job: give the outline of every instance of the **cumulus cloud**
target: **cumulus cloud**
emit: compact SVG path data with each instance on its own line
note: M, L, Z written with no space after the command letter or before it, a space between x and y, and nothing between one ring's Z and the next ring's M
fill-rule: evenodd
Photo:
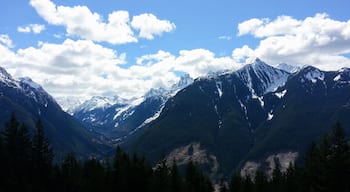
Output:
M334 70L340 67L350 67L350 60L344 54L350 54L350 20L346 21L340 21L332 19L327 14L323 13L312 17L308 17L303 20L298 20L289 16L279 16L275 20L254 18L243 22L238 25L238 35L251 35L261 40L259 44L256 48L251 48L246 45L233 51L233 57L237 60L252 57L260 57L268 62L275 64L282 62L298 65L313 65L325 70Z
M0 65L5 67L12 74L16 77L28 76L32 78L44 87L51 93L56 96L61 96L69 94L79 96L83 96L99 94L103 95L106 85L112 85L111 89L117 86L108 82L112 79L108 79L104 78L104 74L111 77L123 76L123 72L117 65L125 63L125 54L119 54L111 49L105 48L100 45L95 44L91 41L83 40L74 41L70 39L66 39L62 44L41 43L39 47L32 47L20 49L15 52L10 51L3 46L0 47ZM100 87L102 89L94 89Z
M184 50L179 51L178 55L174 55L169 52L161 50L154 54L144 55L136 59L136 64L125 67L126 53L119 53L112 49L104 47L89 40L78 40L66 39L63 43L57 44L41 42L37 47L30 47L16 51L10 50L7 46L0 44L0 66L4 67L15 77L19 77L28 76L40 84L51 94L56 98L63 97L75 97L87 99L95 95L116 95L125 98L139 97L146 93L150 88L161 87L169 87L180 79L176 74L178 72L188 73L194 78L204 75L211 71L216 71L239 68L239 64L235 63L231 57L216 57L214 53L204 49Z
M10 38L7 34L0 34L0 44L2 44L9 48L13 48L14 46L11 39Z
M35 34L39 34L44 30L46 29L44 25L36 24L28 24L30 25L22 26L17 27L17 31L19 32L26 33L31 33L31 32Z
M169 32L173 31L176 27L175 24L170 22L171 21L163 20L159 20L155 15L151 14L140 14L142 15L134 16L131 23L131 26L137 30L139 30L139 37L149 39L154 39L154 35L160 35L165 32Z
M135 36L132 27L140 31L139 37L149 39L153 39L155 35L160 35L164 32L171 32L175 27L176 25L166 20L160 20L155 16L151 14L144 14L133 17L133 21L130 21L129 12L120 10L112 12L108 16L107 21L104 21L102 16L100 14L93 12L86 6L75 6L71 7L65 6L58 6L49 0L30 0L30 3L35 9L40 16L50 24L60 26L64 26L68 35L75 36L88 40L92 40L98 42L107 42L113 44L122 44L136 42L139 40Z

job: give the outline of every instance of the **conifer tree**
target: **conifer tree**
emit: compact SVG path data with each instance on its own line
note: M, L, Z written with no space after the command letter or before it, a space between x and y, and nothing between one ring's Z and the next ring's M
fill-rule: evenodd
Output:
M273 187L271 188L273 192L274 191L279 192L283 190L283 174L281 170L281 165L278 158L274 158L274 164L275 166L272 173L272 178L271 183Z
M170 186L171 192L178 192L182 191L182 187L183 187L182 181L179 172L178 167L174 158L172 165L170 169Z
M348 143L348 139L346 138L344 130L338 122L334 128L330 136L330 146L329 153L327 157L328 172L327 172L329 184L329 190L341 192L350 191L349 185L350 171L350 148Z
M243 192L253 192L254 186L254 184L249 175L245 177L243 184Z
M63 179L63 191L70 192L80 191L82 187L81 174L82 172L80 164L73 153L68 153L70 154L67 154L61 166L61 172L62 170L61 176Z
M244 187L243 184L243 178L237 173L233 175L230 182L230 188L229 186L230 192L242 192Z
M48 140L45 136L42 123L40 119L39 119L36 124L36 131L34 137L33 135L32 144L32 150L33 170L35 191L48 191L48 188L50 184L53 155L53 151L49 144Z
M257 192L267 192L268 190L268 182L267 178L265 174L262 170L258 169L256 172L254 182L254 191Z
M103 167L99 161L93 158L89 159L90 160L85 161L82 169L82 178L84 182L82 183L83 187L82 186L82 191L89 192L95 192L104 191L106 190L105 179L105 171Z
M4 150L6 154L6 161L5 163L7 169L3 170L7 176L7 184L11 184L11 190L24 191L29 188L31 181L30 173L31 167L31 146L30 137L27 129L24 125L20 125L16 118L14 114L12 114L9 121L5 123L5 129L3 133L4 145Z

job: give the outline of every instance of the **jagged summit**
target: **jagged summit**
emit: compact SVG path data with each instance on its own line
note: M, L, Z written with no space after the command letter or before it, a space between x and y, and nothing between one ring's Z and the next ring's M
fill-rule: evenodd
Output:
M12 77L5 69L0 66L0 78L5 79L12 79Z
M268 92L271 92L275 90L279 87L285 84L290 74L287 72L273 67L267 64L258 58L256 58L254 62L246 65L234 73L248 86L254 96L260 96Z
M7 86L14 87L19 87L18 82L14 79L13 78L4 68L0 67L0 84L1 82L3 83Z
M179 81L171 87L171 90L177 90L182 89L189 85L189 84L193 83L194 79L190 77L191 76L187 73L185 74L182 76L181 76Z

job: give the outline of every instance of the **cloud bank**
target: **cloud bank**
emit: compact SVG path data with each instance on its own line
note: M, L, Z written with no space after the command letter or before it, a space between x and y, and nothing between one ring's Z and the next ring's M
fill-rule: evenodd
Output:
M248 58L255 57L259 57L271 64L277 64L283 62L301 66L304 65L312 65L325 70L335 70L341 67L350 67L350 58L343 56L350 53L350 20L346 21L340 21L332 19L325 12L312 17L308 17L303 20L299 20L289 16L280 16L273 20L265 18L262 19L254 18L244 21L238 24L238 36L247 35L251 35L255 38L260 39L260 43L256 48L252 48L246 45L240 48L235 49L232 54L236 61L243 61Z
M177 55L161 50L154 54L144 55L137 58L135 64L125 67L126 59L126 53L119 53L112 49L104 47L89 40L78 40L66 39L62 44L44 43L41 42L37 47L31 47L14 51L4 45L0 44L0 66L4 67L15 77L19 77L28 76L40 84L50 93L56 98L69 96L87 99L92 96L97 95L104 95L109 96L116 95L125 98L139 97L146 93L150 88L159 87L169 87L179 80L178 73L188 73L194 78L205 75L211 71L224 70L229 69L233 70L239 68L239 64L235 63L231 57L217 57L211 51L203 49L185 50L181 50Z

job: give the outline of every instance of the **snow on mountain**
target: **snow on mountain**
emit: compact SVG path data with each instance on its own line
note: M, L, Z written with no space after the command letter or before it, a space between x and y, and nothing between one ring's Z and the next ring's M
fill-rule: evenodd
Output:
M275 93L276 96L281 99L283 96L284 98L284 96L287 92L287 90L283 90L283 91Z
M7 86L15 88L19 88L20 87L17 81L14 79L12 77L4 68L0 67L0 82L4 83Z
M280 70L268 65L262 61L258 58L251 64L247 65L235 72L238 77L242 79L252 93L252 98L256 98L260 97L264 94L275 91L278 87L283 86L286 82L290 74L282 70Z
M337 75L333 78L333 81L336 81L339 85L339 83L342 84L346 84L350 83L350 69L348 68L343 68L339 70Z
M31 79L29 77L19 78L19 80L14 79L6 70L0 67L0 87L2 82L6 86L4 87L12 88L16 89L27 96L31 98L42 105L47 106L49 102L50 101L54 103L57 103L54 98L45 91L40 85L36 83Z
M275 67L282 70L283 70L290 73L294 73L298 72L301 68L297 66L290 65L285 63L280 63L280 64Z
M319 80L323 81L325 77L324 73L318 69L310 66L306 67L305 69L307 72L304 76L306 80L308 80L312 82L312 83L316 83Z
M159 88L151 88L143 97L135 99L131 102L130 102L123 107L117 109L116 113L113 118L114 120L116 119L121 115L128 111L132 111L132 108L134 108L139 105L147 99L155 97L162 97L164 102L161 105L160 109L163 109L164 105L168 98L169 98L173 96L180 90L184 88L190 84L193 83L193 79L188 75L190 74L186 74L182 76L181 76L179 82L173 85L172 85L170 89L166 89L161 87ZM153 116L145 120L143 124L144 125L150 122L158 117L161 111L161 110L156 112ZM133 114L130 112L129 115ZM122 117L125 118L127 117Z
M98 108L103 109L110 107L115 104L118 103L125 103L126 101L116 96L115 97L97 96L93 96L92 98L84 102L74 110L77 111L91 111Z
M82 98L76 97L57 97L56 100L59 104L61 106L62 110L72 115L76 109L76 108L80 106L84 101Z
M38 90L42 91L43 89L40 85L34 82L31 78L27 77L21 77L23 78L19 78L20 82L24 83L37 90Z
M186 73L182 76L181 76L179 81L171 87L170 91L172 92L176 92L186 87L192 83L193 83L194 79L190 77L190 75Z
M144 96L144 98L148 98L158 96L164 95L168 90L165 89L161 87L159 88L152 88L147 92L146 93Z

